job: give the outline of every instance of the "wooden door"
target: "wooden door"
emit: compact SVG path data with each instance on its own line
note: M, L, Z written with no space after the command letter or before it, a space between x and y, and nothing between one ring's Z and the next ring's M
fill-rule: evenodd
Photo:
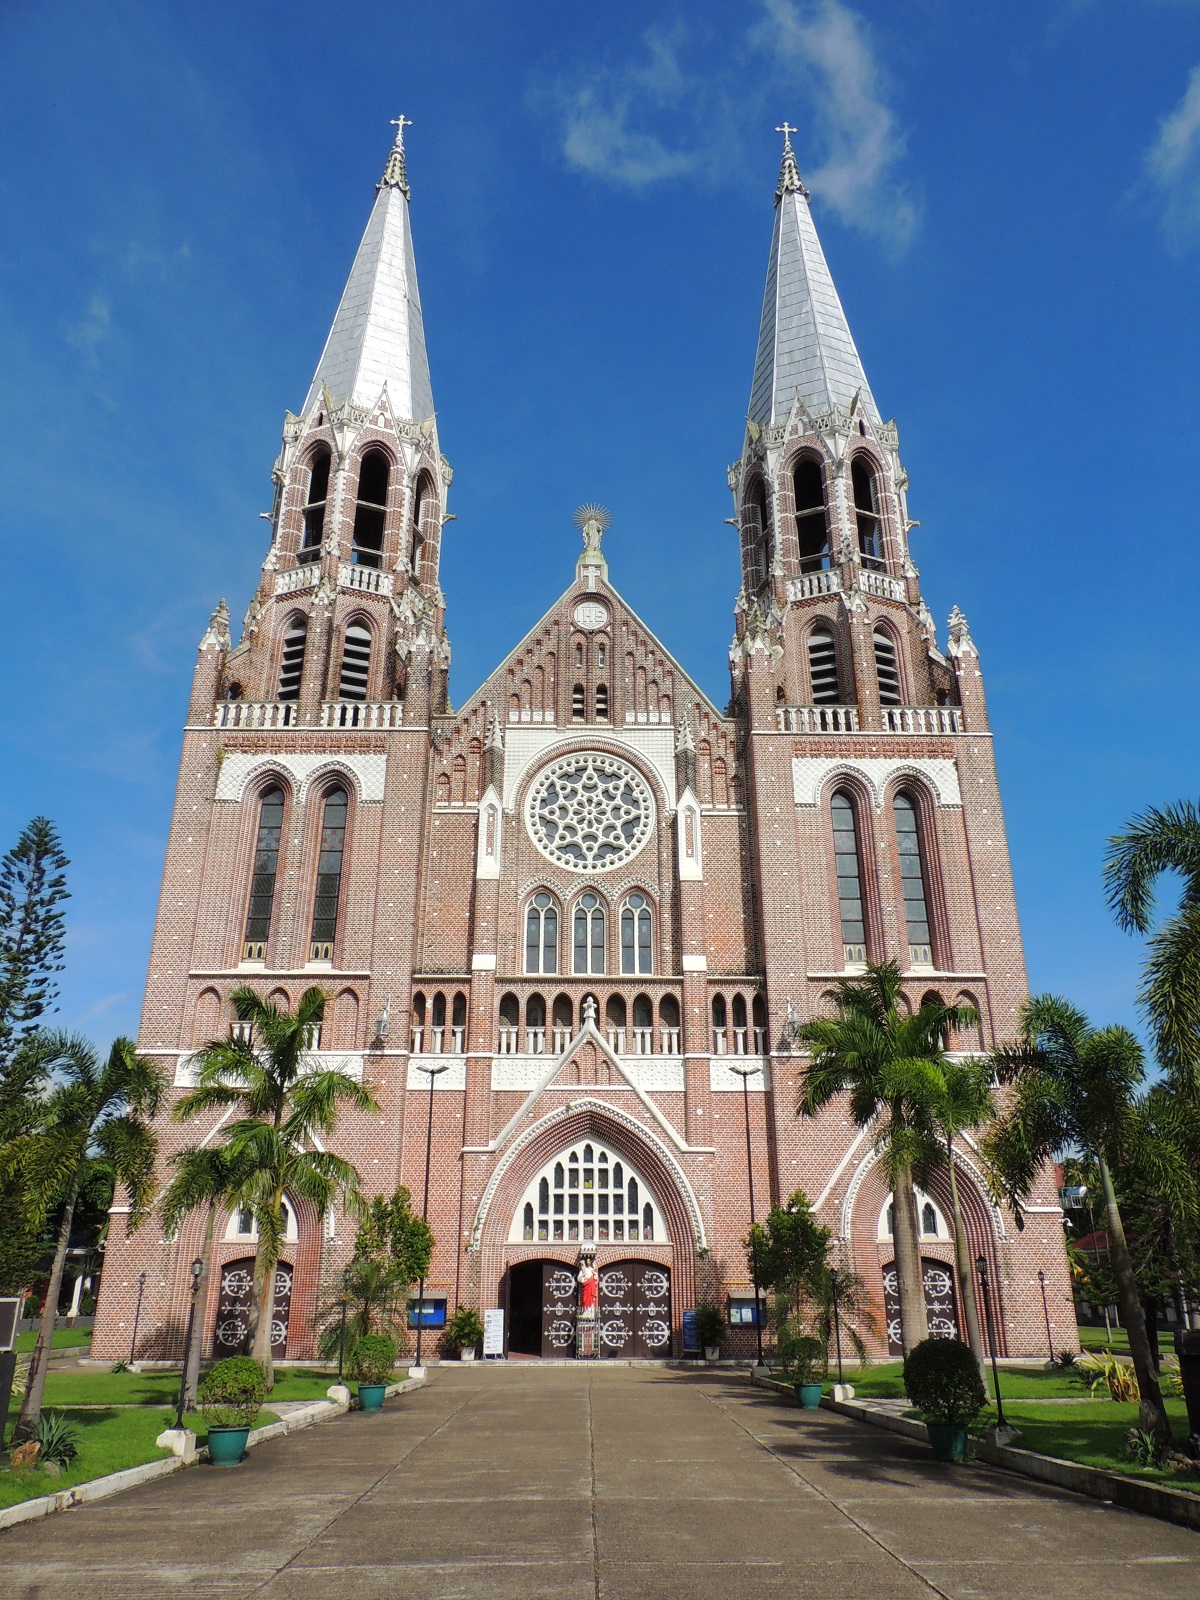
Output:
M599 1276L598 1327L598 1353L603 1357L633 1359L667 1358L671 1353L670 1274L668 1268L652 1262L632 1260L616 1262L602 1269Z
M922 1280L929 1333L932 1338L958 1338L958 1322L953 1268L948 1264L929 1258L922 1258ZM889 1352L902 1354L899 1294L895 1261L882 1267Z
M222 1269L212 1355L217 1358L250 1353L249 1309L255 1258L247 1257L227 1263ZM275 1274L275 1292L270 1355L275 1359L283 1358L286 1351L293 1273L291 1265L282 1261L277 1264Z
M544 1358L573 1358L576 1350L577 1288L576 1275L571 1268L560 1263L545 1260L542 1264L542 1322L541 1353Z

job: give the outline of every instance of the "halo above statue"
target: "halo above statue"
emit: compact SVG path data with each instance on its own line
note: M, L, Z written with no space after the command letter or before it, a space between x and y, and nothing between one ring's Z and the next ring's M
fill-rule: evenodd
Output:
M599 550L603 534L612 524L612 515L604 506L594 503L589 503L578 507L573 518L576 528L582 533L585 550Z

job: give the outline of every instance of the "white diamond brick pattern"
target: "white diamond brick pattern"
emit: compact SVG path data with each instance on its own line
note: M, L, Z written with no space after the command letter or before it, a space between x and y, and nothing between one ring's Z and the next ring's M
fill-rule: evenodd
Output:
M412 1090L422 1090L428 1093L431 1079L435 1091L453 1090L462 1091L466 1089L466 1056L462 1054L441 1055L415 1055L410 1057L407 1078L407 1089ZM427 1069L437 1067L444 1068L441 1072L432 1073Z
M305 754L281 753L266 756L256 752L228 752L220 768L215 795L217 801L241 801L250 780L258 773L271 770L284 772L292 780L298 801L303 801L307 790L315 777L325 773L339 773L353 778L359 803L382 803L384 796L387 756L383 753L341 753L335 756L324 753Z
M812 757L792 757L794 801L799 806L818 806L827 777L834 773L854 774L864 780L872 791L877 808L882 805L883 790L894 775L907 773L924 779L933 788L939 806L956 807L962 804L957 766L954 760L941 758L915 758L905 759L867 758L852 760Z

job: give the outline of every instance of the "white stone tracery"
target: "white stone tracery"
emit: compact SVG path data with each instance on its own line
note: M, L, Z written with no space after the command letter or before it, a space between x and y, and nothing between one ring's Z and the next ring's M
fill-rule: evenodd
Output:
M648 787L636 770L614 756L593 752L584 752L555 761L542 772L531 789L527 809L528 827L538 849L553 863L575 872L607 872L634 856L644 846L654 823L654 802Z
M651 1187L628 1159L592 1137L565 1147L532 1179L515 1210L509 1233L510 1243L537 1241L662 1242L668 1238L662 1213Z

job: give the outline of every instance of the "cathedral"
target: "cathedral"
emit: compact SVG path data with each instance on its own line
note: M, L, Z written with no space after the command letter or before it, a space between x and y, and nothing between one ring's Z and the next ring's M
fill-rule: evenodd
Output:
M289 1006L314 984L329 997L313 1051L368 1086L380 1109L342 1118L329 1146L355 1163L365 1194L425 1193L437 1249L418 1304L428 1343L458 1305L501 1310L510 1357L679 1358L693 1353L691 1309L708 1302L726 1319L726 1356L753 1354L761 1312L743 1244L750 1219L802 1189L834 1236L837 1260L863 1282L862 1336L877 1355L899 1346L890 1198L873 1140L837 1102L815 1119L796 1115L803 1066L794 1026L821 1011L829 984L873 961L898 961L910 1007L929 994L975 1007L981 1022L950 1044L967 1055L1011 1034L1027 984L979 653L957 607L942 638L919 588L896 425L878 411L826 261L786 128L746 419L731 395L729 488L740 555L727 709L712 704L618 590L604 554L605 509L580 506L575 566L560 597L458 711L448 701L450 651L439 563L453 473L441 449L420 303L402 121L304 404L285 415L268 550L236 644L222 601L199 643L139 1037L169 1086L160 1127L161 1156L219 1135L219 1122L172 1123L170 1106L195 1079L194 1051L236 1026L228 994L245 983ZM987 1258L1003 1355L1034 1357L1076 1343L1058 1196L1047 1172L1020 1225L990 1198L971 1139L958 1139L954 1159L972 1258ZM155 1219L130 1232L118 1198L110 1230L92 1353L103 1357L178 1358L204 1217L168 1237ZM289 1195L271 1333L277 1358L312 1358L314 1309L353 1251L354 1221ZM200 1296L206 1356L244 1349L254 1216L235 1209L218 1215L214 1269ZM958 1330L948 1181L941 1175L917 1196L930 1331Z

